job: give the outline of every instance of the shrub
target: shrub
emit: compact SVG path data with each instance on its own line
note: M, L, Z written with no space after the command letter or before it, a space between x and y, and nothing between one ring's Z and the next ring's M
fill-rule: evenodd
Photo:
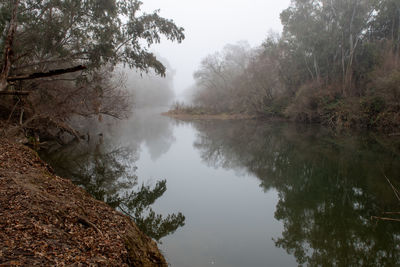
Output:
M366 113L370 116L376 116L376 115L384 110L386 105L386 102L384 98L380 96L373 96L375 97L370 97L361 99L361 105L362 111Z

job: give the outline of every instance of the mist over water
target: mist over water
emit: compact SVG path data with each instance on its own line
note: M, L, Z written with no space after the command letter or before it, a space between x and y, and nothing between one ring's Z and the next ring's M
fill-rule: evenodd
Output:
M322 127L280 123L262 123L255 121L205 121L183 122L159 115L161 109L137 110L131 119L113 125L109 132L103 130L103 140L88 154L94 156L101 151L117 151L118 147L123 153L114 155L115 161L104 161L105 165L117 162L126 167L119 169L118 178L101 183L92 173L90 182L72 179L87 189L99 189L108 196L121 196L128 190L138 190L138 185L143 184L153 188L161 181L166 180L165 190L150 207L155 214L160 214L167 223L162 227L151 227L151 233L156 233L161 242L160 246L171 266L275 266L320 265L360 266L368 264L374 266L394 266L400 264L400 249L399 245L400 226L394 223L371 220L371 216L380 216L385 211L397 210L397 201L383 174L397 184L399 165L398 145L391 138L370 134L358 135L354 133L338 135ZM66 163L76 160L71 152L83 146L78 144L69 150L55 152L47 156L57 171L65 170ZM64 177L77 172L76 166L70 163ZM136 176L136 185L122 184L133 180ZM168 221L168 213L177 215ZM93 164L93 159L88 158L88 165ZM185 220L178 216L179 211Z

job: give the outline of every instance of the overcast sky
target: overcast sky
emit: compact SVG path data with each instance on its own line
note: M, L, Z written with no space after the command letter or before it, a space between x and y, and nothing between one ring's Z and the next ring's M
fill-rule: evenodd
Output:
M159 8L161 16L166 18L173 19L176 24L184 28L186 37L182 44L173 43L166 41L162 42L160 45L154 46L152 50L156 52L169 61L172 67L176 72L174 80L174 88L178 95L185 89L193 84L193 80L192 75L199 65L201 59L210 54L220 50L227 44L244 40L248 41L252 47L260 45L267 35L270 30L281 32L282 28L279 17L281 11L289 6L291 0L175 0L143 0L144 4L142 10L148 13Z

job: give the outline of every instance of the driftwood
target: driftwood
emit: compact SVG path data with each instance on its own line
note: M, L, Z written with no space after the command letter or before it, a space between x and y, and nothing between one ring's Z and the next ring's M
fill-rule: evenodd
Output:
M47 72L40 72L24 75L7 77L7 81L10 82L25 80L28 80L48 77L70 73L86 69L86 66L80 65L77 66L69 68L52 70Z

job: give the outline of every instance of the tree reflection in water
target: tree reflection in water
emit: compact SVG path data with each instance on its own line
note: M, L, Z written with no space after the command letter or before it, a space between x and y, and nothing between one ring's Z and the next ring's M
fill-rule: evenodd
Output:
M155 213L150 206L167 191L166 180L158 181L153 187L144 185L138 186L137 180L135 163L137 159L136 149L132 147L107 147L103 142L89 143L84 144L83 142L41 155L55 170L59 175L70 179L76 184L82 187L97 199L105 202L112 207L120 210L133 218L133 219L141 230L148 235L158 241L162 238L173 233L180 227L184 226L185 222L185 218L182 213L172 214L165 216Z
M384 174L393 179L398 178L400 166L399 146L391 144L392 140L381 137L343 135L339 137L321 128L279 124L263 124L249 121L245 122L199 122L193 123L199 132L194 146L200 150L202 158L208 165L247 172L261 179L261 187L266 191L272 189L278 190L279 198L274 217L283 223L284 229L281 237L275 239L275 244L295 256L299 264L314 266L400 266L400 223L380 222L371 220L371 216L380 215L385 211L398 210L398 203L385 179ZM395 180L397 187L400 182Z

